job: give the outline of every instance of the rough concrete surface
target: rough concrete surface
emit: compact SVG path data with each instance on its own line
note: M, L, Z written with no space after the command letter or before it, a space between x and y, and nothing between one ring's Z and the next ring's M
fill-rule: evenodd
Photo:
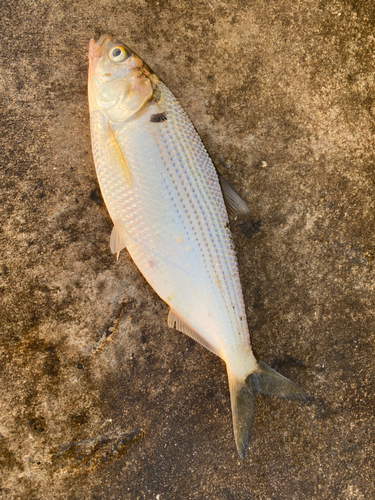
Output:
M0 499L9 500L211 499L215 500L374 499L374 424L375 188L374 155L375 91L374 87L375 11L373 0L190 0L99 0L65 1L4 0L0 12L1 163L0 350ZM166 327L167 308L145 282L125 251L117 262L109 248L111 222L100 196L91 153L86 85L88 41L105 33L117 35L141 55L178 97L192 119L219 169L249 203L253 215L245 227L233 227L254 352L300 386L313 398L309 405L258 396L252 443L243 462L236 453L232 430L228 385L223 362L187 337Z

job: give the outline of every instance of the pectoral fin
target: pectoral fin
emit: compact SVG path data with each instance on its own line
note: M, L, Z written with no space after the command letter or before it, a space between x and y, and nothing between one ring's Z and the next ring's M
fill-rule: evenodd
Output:
M121 221L113 220L114 224L110 239L110 248L112 252L117 254L117 260L121 250L125 248L129 244L130 240L130 236L129 234L123 225Z
M107 123L107 130L106 151L108 158L109 164L112 165L112 168L116 169L125 185L130 188L132 185L132 178L129 166L125 156L109 123Z
M239 216L246 216L250 215L250 210L246 203L223 176L219 173L219 179L223 194L224 199L227 209L229 217L232 218Z
M98 110L94 110L90 115L91 133L92 145L94 160L100 184L109 176L118 182L122 182L125 186L130 188L132 185L132 178L129 166L125 156L126 152L122 150L117 140L116 135L104 113ZM104 200L106 194L102 189Z

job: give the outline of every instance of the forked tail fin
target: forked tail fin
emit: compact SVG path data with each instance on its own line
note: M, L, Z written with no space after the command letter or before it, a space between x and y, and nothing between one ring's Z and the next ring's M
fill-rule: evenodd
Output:
M250 374L246 379L241 381L233 377L228 370L229 383L231 398L231 403L235 441L240 458L244 458L249 442L254 418L255 402L254 391L267 396L274 396L286 399L304 401L309 401L308 395L293 383L260 360L257 371Z
M247 385L246 381L241 381L231 376L229 371L228 373L231 402L234 435L236 444L237 450L241 458L244 458L249 442L254 418L255 402L253 390Z

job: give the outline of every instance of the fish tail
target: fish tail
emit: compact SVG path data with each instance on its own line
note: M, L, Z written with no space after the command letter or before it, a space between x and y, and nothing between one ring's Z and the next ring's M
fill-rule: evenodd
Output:
M228 371L229 384L231 399L231 404L234 434L237 450L241 458L244 458L249 442L254 418L255 400L253 389L243 379L242 381L234 377Z
M309 398L307 394L293 383L263 362L259 361L258 368L252 373L247 376L246 379L241 381L236 378L228 371L229 384L230 390L234 433L237 450L241 458L244 458L246 450L249 444L254 417L255 403L254 393L257 392L266 396L274 396L291 400L308 401Z

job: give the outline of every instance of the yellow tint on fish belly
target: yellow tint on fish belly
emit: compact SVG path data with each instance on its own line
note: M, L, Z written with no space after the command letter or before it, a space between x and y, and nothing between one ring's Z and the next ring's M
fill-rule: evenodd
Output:
M168 325L186 334L225 361L228 375L235 441L239 455L243 457L248 446L254 417L255 393L305 401L309 398L303 391L261 361L257 361L251 348L245 308L234 247L230 230L227 209L231 217L248 216L250 212L246 203L225 179L219 176L196 130L180 104L171 92L131 49L108 36L102 36L97 43L91 40L89 54L89 100L92 149L98 179L106 206L114 224L110 240L111 252L118 254L125 247L140 271L154 290L169 306Z

